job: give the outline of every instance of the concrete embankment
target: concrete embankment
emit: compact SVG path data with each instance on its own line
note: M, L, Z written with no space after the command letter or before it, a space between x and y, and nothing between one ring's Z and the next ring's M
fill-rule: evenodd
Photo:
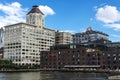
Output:
M0 70L0 72L39 72L41 70L39 69L3 69L5 70Z
M90 70L92 69L40 69L40 71L55 71L68 72L90 72L94 73L92 72L97 73L107 73L111 75L117 75L115 74L119 75L118 74L120 75L120 71L116 70L112 70L98 69L97 70L95 69Z
M102 73L108 73L112 75L115 74L119 74L120 76L120 71L114 70L105 70L101 69L95 70L91 70L87 69L86 71L86 69L82 70L78 69L80 70L74 70L70 69L72 70L68 69L3 69L5 70L0 70L0 72L32 72L45 71L56 71L69 72L89 72Z

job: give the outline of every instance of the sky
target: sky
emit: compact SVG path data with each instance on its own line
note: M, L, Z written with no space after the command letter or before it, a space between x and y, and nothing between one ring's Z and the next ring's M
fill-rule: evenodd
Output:
M26 14L31 10L32 6L37 5L38 5L40 9L45 15L45 27L56 30L64 31L68 31L73 33L78 33L86 31L87 26L88 27L92 27L93 30L100 31L105 33L109 35L109 40L117 42L120 41L120 0L0 0L0 27L21 22L25 22L26 20Z

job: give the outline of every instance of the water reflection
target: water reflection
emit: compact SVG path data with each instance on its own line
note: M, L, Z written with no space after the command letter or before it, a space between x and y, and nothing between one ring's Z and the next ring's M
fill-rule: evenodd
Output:
M47 74L47 72L43 72L41 76L41 80L49 80L47 79L52 80L108 80L106 79L107 75L106 74L94 73L87 73L73 72L63 72L65 73L57 72L51 72Z
M106 74L94 73L87 73L73 72L20 72L18 73L0 73L0 80L108 80L106 78Z

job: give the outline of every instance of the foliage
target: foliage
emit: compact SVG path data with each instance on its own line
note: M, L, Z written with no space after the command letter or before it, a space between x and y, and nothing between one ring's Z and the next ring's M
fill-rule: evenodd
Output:
M39 65L32 65L28 64L24 65L17 65L11 62L12 61L4 60L0 60L0 69L38 69L39 67Z
M11 62L7 60L0 60L0 69L10 69L8 68L14 69L12 68L17 68L17 66Z

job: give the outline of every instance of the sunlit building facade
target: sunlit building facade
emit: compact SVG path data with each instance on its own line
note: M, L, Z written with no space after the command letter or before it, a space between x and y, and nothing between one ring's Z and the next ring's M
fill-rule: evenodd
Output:
M55 34L55 43L56 45L61 44L68 44L72 43L72 34L70 32L66 32L56 31Z
M39 10L38 6L33 6L32 10L26 15L26 23L19 23L6 26L5 27L5 45L4 54L4 58L9 60L13 62L14 63L21 65L31 64L30 65L36 64L40 64L40 52L43 51L48 51L50 48L49 47L54 45L55 43L55 31L51 29L45 28L44 25L44 14Z

